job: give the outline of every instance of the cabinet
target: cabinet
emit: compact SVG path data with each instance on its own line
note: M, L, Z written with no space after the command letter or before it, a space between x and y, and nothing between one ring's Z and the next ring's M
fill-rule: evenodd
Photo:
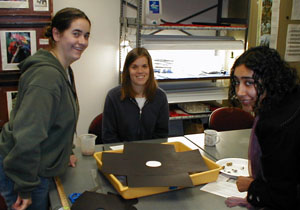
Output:
M203 1L189 0L185 1L179 0L162 0L162 6L163 14L160 25L152 25L144 24L143 15L144 0L121 0L120 31L120 75L123 62L127 52L126 48L129 44L132 47L145 47L149 50L181 50L182 54L186 50L193 50L206 49L213 50L216 55L221 50L231 49L244 51L247 48L248 28L249 0L201 0ZM166 91L170 107L179 103L197 102L220 101L227 99L228 89L229 67L227 73L223 74L209 74L199 77L168 79L158 79L159 86ZM194 119L201 119L207 121L209 112L196 114L191 116L180 116L171 118L171 122L182 121ZM176 6L185 16L177 12L173 18L169 15L164 16L164 11L168 10L168 14L172 13L169 9ZM184 11L184 7L190 3L192 7L199 4L199 10L195 9L189 14ZM210 19L202 18L203 14L210 14ZM204 2L208 5L200 5ZM194 18L200 17L198 20ZM204 65L202 60L201 65Z
M149 25L143 24L143 9L145 0L121 0L121 11L120 20L121 24L120 31L120 40L123 41L128 32L128 28L136 28L136 47L140 47L142 39L142 32L146 32L144 36L153 35L166 30L176 30L180 31L187 36L193 36L193 34L187 31L203 31L208 30L215 31L215 36L208 37L213 41L217 37L222 38L222 31L244 31L244 45L246 50L247 45L248 29L248 21L250 5L250 0L223 0L207 1L210 6L194 13L175 22L169 22L165 20L161 20L162 24L158 25ZM216 15L215 22L206 22L198 21L185 24L188 20L192 20L195 17L209 12L216 9L215 14ZM126 16L127 8L128 6L132 10L136 11L136 15ZM191 0L184 1L175 1L173 0L172 5L181 4L182 6ZM167 2L172 0L163 0L162 5Z
M120 75L125 56L129 52L128 47L134 48L143 46L149 50L191 50L189 51L204 49L214 50L216 55L221 50L236 50L240 49L244 51L247 47L248 27L249 0L201 0L203 1L193 0L184 1L178 0L162 0L162 13L166 12L166 21L162 15L161 25L150 25L144 24L144 18L143 9L145 0L121 0L120 30L120 54L119 59ZM210 80L224 79L228 78L229 74L230 65L226 64L226 69L224 66L214 67L220 74L210 74L190 77L187 79ZM156 77L159 82L163 82L166 87L166 82L182 81L188 77L168 77L171 79ZM184 10L190 10L200 4L200 7L188 12L193 14L186 13ZM209 19L201 17L207 13L211 13ZM187 16L185 17L177 13L178 9ZM156 73L162 70L167 72L171 69L158 69ZM193 3L187 8L183 8L187 3ZM221 73L224 68L227 75ZM172 15L172 7L176 7L174 11ZM195 64L200 67L203 63ZM233 8L232 4L238 6ZM184 71L191 71L188 68ZM200 17L200 19L195 19L195 17ZM210 98L206 98L200 100L206 100ZM164 58L160 60L169 60ZM211 63L215 62L213 59ZM194 56L193 53L190 57ZM211 17L213 14L215 17ZM221 98L215 98L218 100Z

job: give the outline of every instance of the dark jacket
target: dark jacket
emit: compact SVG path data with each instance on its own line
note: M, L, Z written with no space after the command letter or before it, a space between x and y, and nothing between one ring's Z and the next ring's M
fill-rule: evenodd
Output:
M271 209L289 210L292 209L300 209L299 202L299 191L300 175L300 92L299 88L291 94L287 96L282 104L267 113L261 114L255 131L262 151L261 162L263 175L252 182L248 191L247 199L252 205L260 207L267 207ZM298 192L298 199L297 196L297 190Z
M156 91L155 98L151 101L146 101L144 107L140 110L135 99L133 98L126 98L123 100L120 99L121 95L121 87L119 86L110 90L107 95L104 108L103 117L102 137L103 143L110 143L128 141L162 138L168 137L169 111L166 94L159 88Z
M72 146L73 138L77 122L79 109L74 85L70 84L66 71L57 59L49 52L45 50L39 50L37 53L23 61L19 66L22 73L19 83L16 105L11 113L9 121L4 126L0 135L0 155L4 158L3 165L6 175L14 181L15 185L15 189L22 198L29 198L32 190L40 183L39 177L52 177L62 174L67 168L69 161L69 157L72 151Z

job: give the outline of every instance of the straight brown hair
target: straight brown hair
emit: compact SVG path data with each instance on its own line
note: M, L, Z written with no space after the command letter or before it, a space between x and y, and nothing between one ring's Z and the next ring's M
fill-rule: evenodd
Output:
M147 100L151 101L154 97L158 86L154 76L154 72L153 68L152 59L147 49L143 48L135 48L129 52L126 57L124 65L122 74L121 91L121 100L123 100L127 97L128 97L134 98L137 94L134 90L132 86L130 77L129 68L132 63L137 59L141 57L146 57L148 61L149 69L149 76L148 80L145 85L144 92L144 94Z

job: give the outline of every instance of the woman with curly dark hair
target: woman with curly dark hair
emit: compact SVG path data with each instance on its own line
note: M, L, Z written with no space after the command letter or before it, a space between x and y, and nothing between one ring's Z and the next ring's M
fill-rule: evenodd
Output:
M248 50L241 55L235 62L232 68L230 79L229 101L234 105L241 105L244 110L254 113L256 117L249 143L249 177L238 177L237 184L238 189L242 192L247 191L247 199L241 202L234 198L230 198L225 201L228 206L241 205L245 205L249 207L262 207L268 209L300 209L299 193L300 172L300 154L299 150L300 146L300 93L299 80L296 69L290 67L280 56L276 50L267 47L259 46Z

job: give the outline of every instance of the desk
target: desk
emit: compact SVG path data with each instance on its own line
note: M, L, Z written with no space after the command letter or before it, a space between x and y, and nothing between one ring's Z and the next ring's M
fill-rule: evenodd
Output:
M191 210L223 210L228 209L224 202L225 198L199 190L202 185L173 191L140 198L138 198L138 203L134 206L139 210L165 210L169 209L176 210L184 210L182 209ZM79 148L75 148L74 152L78 159L78 162L76 168L68 168L65 174L60 177L65 191L66 195L76 192L80 193L93 188L96 186L91 172L96 170L96 175L101 184L103 193L110 192L116 193L115 189L112 186L97 169L96 160L91 156L82 156ZM170 142L179 141L187 145L192 149L200 149L197 146L184 137L173 137L173 138L144 141L145 143L162 142ZM55 185L52 183L49 194L51 209L54 210L58 210L61 206L57 191ZM96 145L96 151L102 151L104 145ZM243 210L245 208L237 207L233 210ZM203 151L199 151L203 154Z
M205 146L204 143L204 133L198 134L185 135L185 137L195 144L196 145L203 151L207 153L207 157L212 157L216 160L219 160L225 158L243 158L248 159L248 147L251 131L251 129L241 129L243 130L238 130L218 132L218 135L220 139L220 142L216 144L218 145L212 147L210 146Z

